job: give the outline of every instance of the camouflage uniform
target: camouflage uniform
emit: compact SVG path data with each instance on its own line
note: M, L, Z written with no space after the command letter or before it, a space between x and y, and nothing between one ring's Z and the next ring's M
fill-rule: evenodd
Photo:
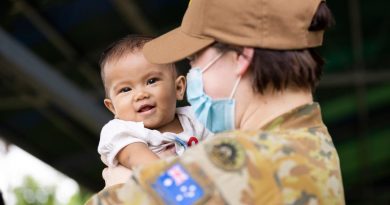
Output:
M90 199L86 204L201 204L292 204L296 205L305 204L345 204L344 195L338 156L327 129L322 121L319 106L316 102L295 109L278 117L263 127L262 131L235 131L219 134L189 150L179 158L172 158L135 170L131 180L124 185L114 186L101 191Z

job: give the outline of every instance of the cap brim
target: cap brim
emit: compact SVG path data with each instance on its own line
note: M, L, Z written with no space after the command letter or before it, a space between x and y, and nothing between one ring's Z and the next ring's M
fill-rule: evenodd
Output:
M156 64L163 64L172 63L183 59L191 55L213 43L215 40L211 38L204 38L191 36L182 32L179 27L145 44L143 48L143 53L146 59L150 62Z

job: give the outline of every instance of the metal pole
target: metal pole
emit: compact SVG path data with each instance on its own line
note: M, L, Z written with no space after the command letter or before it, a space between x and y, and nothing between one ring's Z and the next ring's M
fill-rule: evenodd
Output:
M351 28L352 48L354 60L354 70L356 70L355 80L356 98L357 105L358 111L358 136L359 140L358 147L359 151L356 159L359 159L360 165L360 173L361 177L366 177L361 180L362 185L366 188L362 189L365 193L372 196L371 191L370 173L370 169L368 165L368 159L370 159L370 149L365 142L365 138L368 132L369 114L366 97L367 97L367 90L366 85L364 79L366 70L365 65L363 53L363 37L361 25L360 5L359 0L349 0L349 8Z
M97 104L97 100L90 97L76 86L56 72L55 69L36 56L22 45L10 36L0 27L0 55L15 66L17 72L29 80L29 84L39 92L45 93L51 101L61 108L72 117L78 121L98 136L101 126L111 118L109 114L102 107Z

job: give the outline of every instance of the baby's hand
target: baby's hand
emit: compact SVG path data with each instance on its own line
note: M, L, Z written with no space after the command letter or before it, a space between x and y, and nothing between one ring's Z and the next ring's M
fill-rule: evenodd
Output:
M166 158L172 156L176 156L176 151L175 146L173 143L165 147L165 149L157 154L161 159Z

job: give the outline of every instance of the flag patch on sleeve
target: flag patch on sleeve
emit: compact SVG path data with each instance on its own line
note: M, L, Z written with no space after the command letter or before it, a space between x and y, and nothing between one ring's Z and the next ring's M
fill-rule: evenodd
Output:
M181 164L176 163L160 175L152 185L152 187L163 200L166 204L181 205L188 205L193 204L200 200L205 194L205 192L197 181L194 180Z

